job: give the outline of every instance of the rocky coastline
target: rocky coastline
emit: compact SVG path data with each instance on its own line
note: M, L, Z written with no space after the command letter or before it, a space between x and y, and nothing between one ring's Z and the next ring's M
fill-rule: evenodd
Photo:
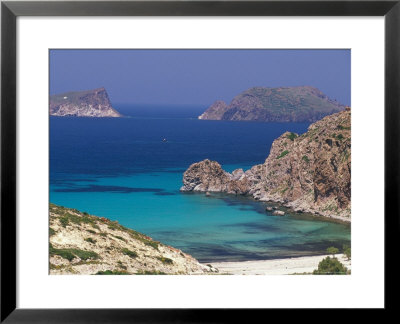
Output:
M257 200L278 203L296 212L308 213L346 222L351 222L351 109L347 106L344 111L330 115L310 125L307 132L301 135L286 132L273 142L269 155L263 164L256 165L246 171L239 169L235 170L231 173L225 171L218 162L207 159L193 164L186 170L183 176L183 185L180 190L184 192L220 192L229 194L249 196Z

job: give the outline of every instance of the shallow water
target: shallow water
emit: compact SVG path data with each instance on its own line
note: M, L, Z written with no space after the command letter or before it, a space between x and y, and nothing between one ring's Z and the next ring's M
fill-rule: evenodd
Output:
M118 221L123 225L142 232L162 242L181 249L204 262L250 260L320 254L329 246L340 246L350 241L350 225L324 221L304 215L275 216L265 210L266 204L247 198L213 193L210 198L202 194L178 192L182 182L182 174L191 163L207 158L219 161L228 172L240 167L246 169L265 160L273 140L287 130L299 133L306 131L308 125L304 123L259 123L208 121L200 121L171 108L171 118L163 109L164 115L157 109L142 110L149 115L135 116L141 110L125 108L136 118L112 119L50 118L50 202L74 208ZM194 118L199 111L193 110Z

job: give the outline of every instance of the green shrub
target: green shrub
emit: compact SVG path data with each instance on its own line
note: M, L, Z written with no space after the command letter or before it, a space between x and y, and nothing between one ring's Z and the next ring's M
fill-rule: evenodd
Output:
M293 140L298 137L298 135L292 132L291 133L287 135L287 138L291 140L291 141L295 141Z
M99 255L95 252L91 251L87 251L76 249L71 249L73 254L74 254L82 260L93 259L98 259L99 257Z
M87 242L94 244L96 243L96 240L95 240L91 238L85 238L84 240Z
M139 271L135 274L138 275L168 275L164 272L158 271L153 271L143 270L145 271L141 270L143 271Z
M121 225L117 223L119 222L116 221L114 221L108 224L108 228L112 230L123 229Z
M159 242L147 240L144 240L144 244L148 246L150 246L157 250L158 250Z
M125 270L128 268L120 261L116 262L118 263L118 267L120 267L120 268Z
M52 236L56 234L56 231L52 228L50 226L49 231L49 236Z
M286 150L282 152L277 158L278 159L279 159L287 155L289 152L290 151Z
M284 194L289 188L290 187L285 187L281 192L281 194Z
M328 247L326 251L328 254L332 254L333 256L339 252L339 249L335 247L329 247L329 249Z
M114 237L125 242L126 242L126 238L125 240L123 237L115 235L112 236Z
M128 255L129 257L134 258L138 257L138 254L137 253L126 248L124 248L121 251L124 255Z
M173 260L169 258L163 257L157 257L158 261L159 260L164 264L173 264Z
M337 137L338 140L342 140L344 138L342 134L339 134Z
M59 256L70 261L71 261L76 257L80 258L82 260L94 259L98 259L99 257L100 256L96 253L92 251L87 251L76 249L58 249L53 247L51 243L50 242L49 248L49 252L50 256L58 255Z
M58 255L59 256L63 258L69 260L67 261L72 261L76 256L68 249L58 249L50 247L50 251L49 252L50 256Z
M321 261L318 266L318 269L314 270L313 274L316 275L344 275L348 273L348 269L336 258L335 257L331 258L328 256Z
M65 211L60 218L61 225L64 227L68 226L71 223L78 224L78 225L83 223L87 224L91 224L93 227L97 226L95 220L94 216L89 216L86 212L86 216L85 214L81 214L77 210L76 212L80 215L76 215L71 213L67 211Z
M302 158L302 160L303 160L307 163L309 163L309 159L305 154Z
M349 261L351 258L351 247L347 245L343 245L343 253L347 258Z
M128 228L123 229L134 239L138 240L145 244L145 245L150 246L157 250L159 250L158 249L160 242L156 241L154 241L145 237L144 235L138 232Z
M129 275L129 273L125 271L121 271L115 270L114 271L110 270L105 270L107 271L99 271L95 274L98 275Z
M69 225L69 221L68 217L62 216L64 217L62 217L59 219L62 226L65 227Z
M338 125L337 128L337 129L342 130L349 130L352 128L350 127L346 127L342 125Z
M92 234L96 234L96 232L92 230L89 229L86 231Z

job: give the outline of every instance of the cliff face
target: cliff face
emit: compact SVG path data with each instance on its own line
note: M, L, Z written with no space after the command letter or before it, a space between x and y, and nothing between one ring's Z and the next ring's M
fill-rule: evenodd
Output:
M344 106L335 101L330 99L318 89L307 86L300 87L271 88L257 87L251 88L236 96L228 106L222 101L217 101L202 114L198 119L219 120L246 121L281 122L313 122L333 113L343 110Z
M298 134L286 132L273 142L269 156L263 164L255 166L245 172L240 169L230 174L222 170L221 166L216 162L206 160L192 165L184 174L182 191L217 191L233 194L250 195L257 199L264 201L278 202L299 212L307 212L324 216L350 221L351 213L351 117L350 107L346 110L326 117L310 126L307 132L299 136ZM211 173L206 166L213 166Z
M103 87L98 89L85 91L73 92L50 96L50 115L57 116L91 117L122 117L122 115L112 107L107 92Z
M50 274L206 274L218 271L208 266L201 265L197 260L177 249L153 240L149 237L107 219L94 216L71 209L50 204Z
M198 117L199 119L216 120L220 120L221 118L224 114L229 108L229 106L223 101L219 100L215 102L214 102L203 114Z

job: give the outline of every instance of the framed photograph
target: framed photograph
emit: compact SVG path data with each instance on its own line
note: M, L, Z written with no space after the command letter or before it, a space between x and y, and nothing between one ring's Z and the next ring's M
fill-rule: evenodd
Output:
M274 309L325 308L361 308L390 309L395 304L390 294L398 281L391 269L398 226L399 104L399 1L209 1L127 1L123 2L3 1L1 8L2 41L1 112L1 320L9 323L30 322L233 322L239 312L253 313Z

